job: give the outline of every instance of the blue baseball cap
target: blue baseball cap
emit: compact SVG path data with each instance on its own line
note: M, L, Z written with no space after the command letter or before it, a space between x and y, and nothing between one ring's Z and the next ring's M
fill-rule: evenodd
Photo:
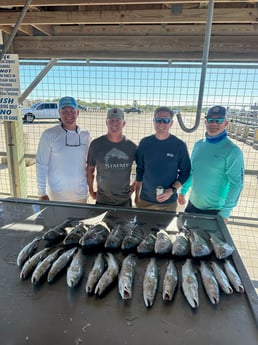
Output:
M76 101L73 97L66 96L66 97L61 98L59 101L59 108L60 110L64 108L65 107L72 107L74 109L78 109L78 105Z
M206 118L207 117L209 117L215 115L215 116L226 117L226 108L222 106L217 105L212 107L208 110Z

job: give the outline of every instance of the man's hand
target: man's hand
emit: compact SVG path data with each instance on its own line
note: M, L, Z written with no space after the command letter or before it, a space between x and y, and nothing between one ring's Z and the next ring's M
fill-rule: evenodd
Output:
M174 194L172 188L167 188L169 189L165 189L163 193L159 195L156 196L156 200L159 202L163 202L167 200Z
M186 204L185 196L181 194L179 194L178 197L178 202L181 206L182 205Z
M95 200L96 200L96 195L97 193L93 191L91 191L89 192L92 199Z
M49 199L48 195L43 195L45 196L39 196L39 200L48 201Z

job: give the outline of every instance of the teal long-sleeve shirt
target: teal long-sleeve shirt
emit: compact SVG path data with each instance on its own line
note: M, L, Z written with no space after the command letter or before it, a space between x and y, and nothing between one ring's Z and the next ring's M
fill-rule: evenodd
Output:
M220 210L219 214L224 218L228 218L231 212L232 208L236 206L243 186L244 164L243 154L239 147L232 142L227 136L220 141L216 142L209 141L205 138L195 143L191 157L191 174L189 178L181 188L181 192L184 196L191 186L191 190L189 199L194 206L202 210L206 210L213 209Z

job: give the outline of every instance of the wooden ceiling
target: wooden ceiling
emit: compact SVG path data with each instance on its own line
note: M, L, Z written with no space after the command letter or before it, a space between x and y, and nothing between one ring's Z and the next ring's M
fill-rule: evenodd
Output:
M184 0L154 1L138 0L119 0L115 1L107 0L69 1L59 0L54 1L40 0L31 0L29 6L26 0L0 0L0 29L3 33L3 40L4 46L18 27L7 52L18 54L21 59L80 59L153 60L190 61L201 61L202 59L208 8L208 1ZM209 54L209 61L239 61L258 62L258 1L215 0L214 5ZM19 26L16 25L27 3L28 9Z

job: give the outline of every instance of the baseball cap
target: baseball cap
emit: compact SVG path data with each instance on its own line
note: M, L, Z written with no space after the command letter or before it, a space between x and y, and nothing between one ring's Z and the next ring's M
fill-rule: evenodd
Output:
M59 101L59 109L63 109L65 107L69 107L67 106L74 108L74 109L78 109L78 105L76 101L73 97L65 96L67 97L62 97Z
M107 115L107 119L110 119L115 117L119 118L123 120L124 118L124 113L121 109L117 108L112 108L108 110Z
M209 117L213 115L217 115L221 117L226 117L226 109L225 107L216 105L216 106L211 107L208 111L207 114L206 118L207 117Z

